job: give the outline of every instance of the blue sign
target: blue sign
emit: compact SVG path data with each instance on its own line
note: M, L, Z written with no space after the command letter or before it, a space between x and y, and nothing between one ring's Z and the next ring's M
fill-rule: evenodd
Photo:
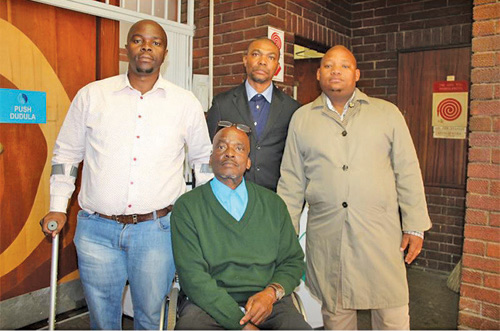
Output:
M4 89L0 88L0 123L26 123L30 124L39 123L46 123L46 93L44 92L18 90L14 89Z

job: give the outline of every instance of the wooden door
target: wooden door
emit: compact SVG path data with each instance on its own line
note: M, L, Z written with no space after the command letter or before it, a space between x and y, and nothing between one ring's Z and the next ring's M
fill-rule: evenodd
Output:
M471 51L470 47L400 53L398 61L398 92L397 103L404 115L409 127L417 152L424 179L425 186L434 186L456 188L465 188L466 176L466 160L467 140L443 139L434 139L432 131L432 89L434 81L445 81L448 75L454 75L456 80L462 80L469 81Z
M118 73L118 23L26 0L8 0L0 2L0 39L2 43L0 67L0 88L4 88L43 91L47 93L47 124L0 124L0 142L5 149L0 155L0 301L50 286L50 268L51 242L43 236L38 222L49 209L49 180L53 145L71 101L80 88L92 81ZM75 194L68 214L69 220L60 240L59 280L63 282L78 278L75 250L73 242L78 207Z
M317 80L316 75L317 69L319 68L321 59L317 58L312 59L296 60L294 62L294 82L297 87L297 101L303 105L313 101L321 94L321 89Z

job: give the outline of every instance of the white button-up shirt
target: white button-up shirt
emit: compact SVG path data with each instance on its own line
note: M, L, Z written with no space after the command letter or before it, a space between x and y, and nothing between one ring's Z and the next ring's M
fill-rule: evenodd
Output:
M52 164L63 164L64 174L55 174L51 176L51 211L66 212L67 203L75 188L75 178L70 176L70 169L84 160L81 188L78 198L81 207L91 213L96 212L108 215L142 214L163 208L173 203L186 189L183 173L186 145L189 165L195 168L198 183L203 183L210 179L212 174L200 173L201 166L208 168L211 146L204 114L201 105L193 94L167 81L160 76L152 89L143 95L137 90L131 87L127 75L124 74L88 84L78 92L71 105L56 142Z

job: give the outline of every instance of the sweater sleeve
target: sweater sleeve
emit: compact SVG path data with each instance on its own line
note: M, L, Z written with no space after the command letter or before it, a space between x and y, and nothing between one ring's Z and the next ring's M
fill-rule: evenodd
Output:
M279 245L276 270L273 275L271 283L275 282L281 284L285 290L286 295L290 294L299 284L305 268L304 258L304 254L298 240L288 212L285 203L279 198L279 215L281 222L280 240Z
M244 315L240 309L237 302L228 294L226 290L218 286L216 280L210 275L208 263L206 261L199 242L196 226L194 220L190 217L187 206L182 198L176 202L171 218L173 253L181 287L191 301L211 316L222 326L226 329L240 329L243 327L238 323Z

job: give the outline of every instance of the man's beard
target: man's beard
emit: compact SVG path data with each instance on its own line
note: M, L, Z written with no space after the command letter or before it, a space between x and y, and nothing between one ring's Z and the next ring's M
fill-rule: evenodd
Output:
M155 68L144 69L137 67L136 69L138 73L144 73L149 74L153 72Z

